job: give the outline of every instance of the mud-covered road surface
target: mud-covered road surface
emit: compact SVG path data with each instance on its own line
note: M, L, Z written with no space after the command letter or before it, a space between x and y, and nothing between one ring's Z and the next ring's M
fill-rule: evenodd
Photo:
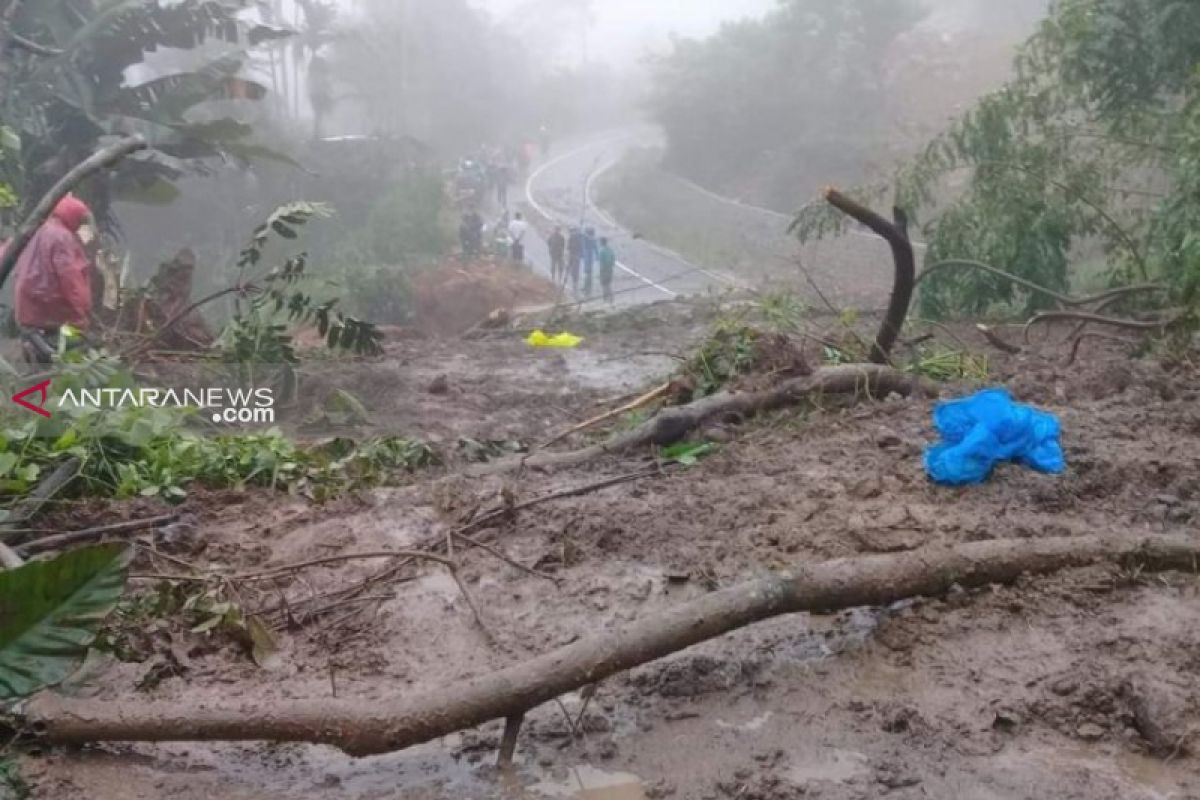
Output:
M1145 574L1100 567L878 608L778 617L602 682L588 701L577 692L531 712L521 733L513 775L495 773L499 721L397 754L356 760L319 746L252 744L103 745L24 760L36 797L100 800L330 800L533 798L740 800L923 798L951 800L1182 800L1200 797L1200 587L1195 573ZM702 432L721 448L697 464L529 509L478 533L520 563L559 578L557 585L477 550L460 553L464 578L495 641L483 637L452 578L434 566L371 589L372 600L279 631L280 665L263 671L233 641L173 629L145 662L115 665L85 692L122 702L167 701L184 707L248 697L285 706L295 698L385 698L434 691L454 679L494 670L772 570L837 557L996 538L1195 532L1200 521L1200 392L1195 373L1101 349L1085 350L1077 366L1064 369L1059 351L992 359L994 381L1061 417L1069 469L1057 478L1004 466L983 486L953 490L928 484L921 463L933 400L890 397L849 407L795 410ZM585 343L571 352L535 352L512 333L472 340L395 342L384 363L330 372L327 382L353 384L383 427L426 437L453 451L460 439L534 443L665 378L686 351L724 311L713 303L674 303L581 324ZM269 493L194 495L183 506L195 523L195 544L178 556L199 565L244 570L340 554L421 545L510 494L518 501L653 465L648 451L551 473L465 478L462 461L414 476L408 484L319 506ZM295 605L378 572L380 563L352 561L309 570L274 587L274 597Z

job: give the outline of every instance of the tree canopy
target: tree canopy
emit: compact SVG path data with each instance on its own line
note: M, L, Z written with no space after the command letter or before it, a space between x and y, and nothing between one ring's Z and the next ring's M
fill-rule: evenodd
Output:
M887 133L884 70L886 52L893 41L920 21L924 13L918 0L850 0L833 4L819 0L786 0L764 18L727 24L715 35L703 41L678 40L671 54L656 63L649 107L669 138L668 166L700 180L718 183L755 171L771 176L767 194L785 204L795 203L795 193L816 179L807 164L821 162L825 174L857 177L859 166Z
M1084 246L1100 244L1110 281L1168 279L1188 301L1194 301L1200 276L1200 38L1200 4L1186 0L1057 0L1038 30L1019 51L1013 80L986 97L899 171L895 187L897 202L911 213L922 213L929 243L928 264L955 257L977 260L1056 290L1067 289L1074 278L1069 267ZM1012 283L991 273L967 271L941 273L926 282L922 303L927 314L978 313L1016 302L1033 311L1046 299L1021 293ZM800 218L800 236L817 234L832 221L815 208Z
M5 10L0 116L4 127L4 181L27 203L32 203L51 184L111 136L140 132L154 148L123 163L110 182L89 187L93 206L102 217L113 197L161 203L175 197L171 180L196 167L196 160L219 156L248 157L269 152L249 143L250 128L231 116L196 111L211 101L261 99L267 89L241 75L247 48L289 35L286 31L249 21L240 13L249 5L245 0L121 0L114 2L71 0L31 3L10 0ZM167 50L194 50L206 46L200 67L165 70L138 70L149 56Z

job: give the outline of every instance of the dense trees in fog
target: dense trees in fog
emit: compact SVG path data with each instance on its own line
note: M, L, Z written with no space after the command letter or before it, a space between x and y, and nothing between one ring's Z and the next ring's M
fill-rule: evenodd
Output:
M703 41L678 40L673 52L655 65L650 109L669 137L668 166L697 179L727 187L741 176L770 175L765 196L794 200L812 172L805 164L819 160L826 175L853 172L878 140L887 136L884 68L890 44L923 19L924 11L918 0L849 0L835 4L817 0L789 0L761 19L725 25L719 33Z

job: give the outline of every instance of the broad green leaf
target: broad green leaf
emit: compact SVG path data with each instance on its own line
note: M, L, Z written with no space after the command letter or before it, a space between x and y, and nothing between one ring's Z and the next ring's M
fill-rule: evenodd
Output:
M20 698L63 680L77 667L95 636L99 625L114 608L124 589L128 565L132 558L132 550L117 544L105 544L69 551L52 560L30 562L17 569L0 572L0 700Z
M717 451L718 447L715 443L709 442L700 443L684 442L664 448L661 453L664 459L688 466L694 465L701 458Z
M280 666L281 660L278 651L278 645L271 631L258 616L251 615L246 620L246 630L250 641L252 658L259 667L265 670L272 670Z

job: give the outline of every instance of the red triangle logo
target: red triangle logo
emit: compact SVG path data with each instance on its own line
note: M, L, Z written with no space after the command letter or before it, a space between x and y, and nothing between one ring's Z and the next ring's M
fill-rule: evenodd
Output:
M52 379L47 379L39 383L13 395L12 401L26 409L45 417L51 417L51 413L45 409L48 398L48 390ZM30 395L35 393L40 395L40 402L36 404L25 399Z

